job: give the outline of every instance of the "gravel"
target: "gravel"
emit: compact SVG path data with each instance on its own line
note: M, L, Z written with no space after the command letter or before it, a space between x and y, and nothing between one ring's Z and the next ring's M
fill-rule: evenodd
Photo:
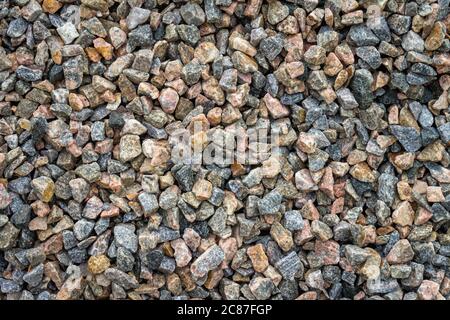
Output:
M17 0L0 3L0 300L238 299L333 300L448 300L450 296L450 116L449 1L260 1L212 0L188 1L103 1Z

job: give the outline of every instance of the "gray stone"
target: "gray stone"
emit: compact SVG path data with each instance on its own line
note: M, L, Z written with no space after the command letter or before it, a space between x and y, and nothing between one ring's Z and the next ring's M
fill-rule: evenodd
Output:
M356 48L356 55L364 61L373 69L377 69L381 64L381 56L380 54L375 47L371 46L362 46L364 47L360 47Z
M140 203L145 214L152 214L156 212L158 210L159 206L158 201L155 195L150 193L142 192L138 197L139 203Z
M117 268L121 270L121 271L128 272L132 271L135 261L133 254L128 250L123 247L118 247L117 250L116 256Z
M209 202L215 206L220 206L222 203L224 198L225 192L221 189L217 187L213 187L212 192L210 199L208 199L208 203Z
M16 74L18 78L22 80L31 82L41 80L43 75L42 71L37 69L33 69L20 65L16 70Z
M153 33L149 24L145 24L139 26L128 33L128 45L129 45L133 48L139 47L144 48L149 47L154 43L153 34Z
M164 256L158 268L158 271L163 273L166 274L171 274L175 271L176 265L175 259Z
M392 134L396 137L403 147L407 152L414 152L418 151L421 147L421 141L419 132L415 129L411 127L406 127L398 125L392 125L390 127Z
M127 135L122 136L121 140L120 141L120 160L123 162L127 162L139 156L142 152L142 147L140 141L140 139L138 135L127 134Z
M339 33L335 31L331 30L325 30L327 31L320 32L318 33L317 38L317 45L321 46L322 47L329 52L334 50L335 48L339 43Z
M367 251L362 248L359 247L354 245L346 245L344 248L345 257L347 258L351 265L356 266L360 265L366 261L366 260L370 255Z
M380 17L375 15L375 17L369 17L367 20L367 25L380 40L388 42L391 42L391 32L389 28L389 26L386 20L383 16Z
M342 108L347 109L353 109L359 107L358 103L352 93L348 88L342 88L338 90L337 89L336 93L338 101Z
M175 172L174 176L178 183L182 191L187 192L187 191L191 191L194 184L194 174L190 166L186 165L185 165Z
M371 91L371 87L373 80L372 74L367 70L361 69L356 70L350 85L353 94L360 107L363 109L367 109L370 105L374 99L373 95Z
M149 252L147 256L147 266L149 269L150 270L157 270L159 267L162 261L164 256L161 251L157 250L152 250L154 251Z
M135 233L135 226L130 224L119 224L121 225L116 225L114 228L114 239L117 246L122 247L132 252L132 253L136 253L138 248L138 241L137 237Z
M224 259L225 255L222 249L217 245L212 245L194 261L191 265L190 269L192 273L195 277L201 277L205 275L209 271L217 267Z
M63 26L57 28L57 31L60 36L64 42L65 44L69 44L73 42L79 35L76 28L74 24L69 21L70 22L66 22Z
M283 197L282 196L278 191L274 190L264 196L258 203L258 209L260 214L262 215L271 214L275 214L280 210L281 202Z
M279 1L270 1L269 4L267 14L267 18L269 23L273 25L277 24L286 18L289 14L289 7L283 4Z
M83 219L76 222L73 227L74 234L76 238L76 239L80 241L85 239L90 236L94 228L95 224L94 222Z
M6 250L12 248L15 244L20 232L20 230L15 227L11 222L7 222L4 226L0 228L0 250Z
M11 21L6 32L6 35L12 38L20 37L23 33L24 34L28 26L28 22L21 17L18 17L18 18Z
M361 24L359 25L355 25L351 27L347 35L350 40L357 46L373 46L377 45L380 41L380 39L366 26Z
M388 21L389 26L392 31L398 35L400 35L404 34L410 29L411 23L411 17L398 14L394 14L390 16L389 17L387 21Z
M300 211L298 210L292 210L285 212L285 213L283 217L283 226L287 229L291 231L295 231L303 229L304 225L303 217L302 216Z
M215 23L219 22L222 18L222 12L219 8L215 3L215 0L204 0L204 9L206 14L206 18L207 22L211 23Z

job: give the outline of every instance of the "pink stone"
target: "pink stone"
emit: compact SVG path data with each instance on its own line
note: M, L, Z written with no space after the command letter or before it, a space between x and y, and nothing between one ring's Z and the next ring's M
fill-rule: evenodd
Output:
M77 144L75 140L71 140L68 144L66 148L68 152L72 155L77 158L81 156L83 151L82 150Z
M113 148L113 140L111 139L107 139L96 143L94 151L100 154L105 154L111 152Z
M360 291L360 292L356 294L353 298L355 300L363 300L365 296L365 295L364 291Z
M212 191L212 183L207 180L203 179L199 179L194 185L192 190L198 200L203 201L203 200L207 200L211 197Z
M256 16L260 10L263 2L263 0L249 0L247 4L244 11L244 15L251 18L257 17Z
M304 132L300 132L296 145L301 151L307 154L311 154L315 152L316 152L316 142L314 136L310 134Z
M55 235L54 235L41 245L43 250L46 255L50 255L55 254L59 252L63 249L63 240L62 233L59 234Z
M376 233L376 229L373 225L370 225L362 227L362 230L358 238L358 245L362 247L364 247L368 245L368 244L375 243L377 234Z
M285 58L286 63L287 62L291 62L300 60L303 56L303 40L302 35L303 34L300 33L286 37L285 44L285 49L287 50L287 54Z

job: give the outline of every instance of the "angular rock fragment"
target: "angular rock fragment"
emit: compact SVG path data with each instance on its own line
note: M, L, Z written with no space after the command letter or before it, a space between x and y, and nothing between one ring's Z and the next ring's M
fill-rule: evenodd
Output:
M448 227L450 219L449 96L450 82L449 1L261 0L209 0L199 1L13 0L0 3L0 300L149 300L223 299L228 300L374 300L444 300L449 298L450 241Z
M218 245L214 245L209 248L196 259L192 264L190 268L192 274L196 277L201 277L205 275L209 271L215 268L224 260L225 256L224 252Z

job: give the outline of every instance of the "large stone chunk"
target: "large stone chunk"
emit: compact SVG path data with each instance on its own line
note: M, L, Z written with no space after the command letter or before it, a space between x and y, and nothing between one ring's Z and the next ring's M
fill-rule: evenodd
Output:
M135 227L134 225L124 224L119 224L121 225L116 225L114 228L114 238L116 245L123 247L130 251L134 253L137 251L138 247L138 241L137 237L135 233Z
M407 152L415 152L420 149L422 145L420 135L416 129L412 127L408 127L397 125L392 125L390 128L392 133L398 140Z
M55 192L55 185L52 179L48 177L44 176L42 176L32 180L31 184L33 188L33 190L40 199L45 202L50 202Z
M250 258L251 259L254 270L261 273L265 271L268 267L269 265L267 256L264 250L264 248L262 244L257 244L247 249L247 254Z
M283 227L279 222L274 222L270 230L270 234L272 237L277 243L284 252L288 251L292 248L294 244L293 242L292 233L288 230Z
M374 98L371 87L372 87L373 77L369 70L363 69L356 70L351 82L350 86L353 94L360 107L363 109L367 109L372 102Z
M389 264L398 264L407 263L412 260L414 256L414 252L409 241L405 239L401 239L403 240L400 240L394 245L389 253L386 258Z
M108 268L104 273L107 279L115 283L120 286L126 290L133 289L138 287L139 283L134 275L130 275L118 269L114 268Z
M199 4L193 2L189 2L184 5L180 7L180 12L181 16L186 23L190 25L200 26L201 25L205 22L206 18L205 13Z
M123 162L127 162L134 159L142 153L142 150L139 136L135 135L125 135L121 138L120 143L120 160Z
M294 280L294 278L297 273L301 273L302 275L304 267L298 255L294 252L290 252L290 253L279 260L276 262L275 266L280 272L284 279L290 280Z
M92 163L78 166L75 170L76 174L90 183L92 183L100 179L101 173L100 167L98 163L94 162Z
M277 119L285 117L289 115L290 113L288 108L281 104L279 100L273 97L268 93L264 96L264 98L263 99L267 108L274 119Z
M13 247L15 244L20 232L20 230L15 227L11 222L7 222L4 226L0 228L0 250L7 250Z

